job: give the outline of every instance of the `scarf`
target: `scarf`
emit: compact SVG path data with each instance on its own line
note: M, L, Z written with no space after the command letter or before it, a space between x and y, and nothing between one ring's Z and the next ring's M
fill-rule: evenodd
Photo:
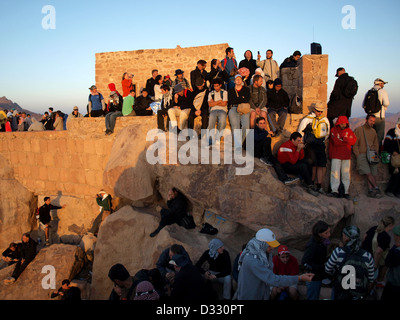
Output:
M350 252L356 253L360 248L361 243L360 234L360 230L358 227L354 226L348 226L344 228L343 232L350 240L344 245L347 247L352 251Z
M212 239L209 244L209 256L215 260L218 256L219 255L218 250L220 248L224 245L222 241L216 238L214 239Z
M270 269L273 267L272 258L269 254L268 257L266 251L269 246L266 242L258 240L254 237L248 243L246 247L243 251L239 259L239 269L246 255L253 255L254 257L255 258L260 260L266 267Z

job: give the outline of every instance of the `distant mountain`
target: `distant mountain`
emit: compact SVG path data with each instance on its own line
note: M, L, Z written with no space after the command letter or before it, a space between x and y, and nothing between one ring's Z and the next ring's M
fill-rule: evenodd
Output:
M400 117L400 111L399 113L392 114L394 113L386 113L385 118L385 134L389 129L394 128L397 122ZM350 118L349 123L350 121L350 127L354 132L354 129L364 124L365 122L365 117L361 117L357 118Z
M35 119L40 120L42 119L42 115L23 108L17 104L3 96L4 97L0 97L0 109L2 110L6 109L9 111L10 111L14 108L19 112L24 112L28 114L31 114L31 116L37 118Z

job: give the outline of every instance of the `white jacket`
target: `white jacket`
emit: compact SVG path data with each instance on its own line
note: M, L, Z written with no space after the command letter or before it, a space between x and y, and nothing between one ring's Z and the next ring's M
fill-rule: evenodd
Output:
M300 123L297 131L303 136L304 136L304 132L303 131L307 126L310 123L312 123L313 119L316 118L316 114L313 112L311 112L311 113L302 119ZM322 117L321 120L324 120L327 124L327 133L325 137L325 141L329 136L330 128L330 124L328 119L326 117Z
M387 91L379 86L380 85L376 85L372 88L378 91L378 98L382 105L381 111L374 114L377 118L385 118L385 112L387 109L390 103Z

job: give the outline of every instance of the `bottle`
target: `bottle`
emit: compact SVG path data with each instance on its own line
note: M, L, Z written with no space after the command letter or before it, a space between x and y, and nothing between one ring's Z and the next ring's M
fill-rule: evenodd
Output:
M40 246L41 243L41 239L42 238L38 237L37 242Z

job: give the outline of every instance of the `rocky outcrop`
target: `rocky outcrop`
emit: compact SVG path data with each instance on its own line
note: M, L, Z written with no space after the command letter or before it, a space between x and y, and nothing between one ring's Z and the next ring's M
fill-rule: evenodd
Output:
M80 271L83 265L82 251L79 247L71 245L60 244L54 245L47 248L40 250L35 258L27 267L14 284L4 285L3 280L12 274L15 266L10 266L4 269L0 270L0 300L49 300L52 292L60 287L63 280L68 279L72 280ZM55 276L55 287L51 289L53 276Z

